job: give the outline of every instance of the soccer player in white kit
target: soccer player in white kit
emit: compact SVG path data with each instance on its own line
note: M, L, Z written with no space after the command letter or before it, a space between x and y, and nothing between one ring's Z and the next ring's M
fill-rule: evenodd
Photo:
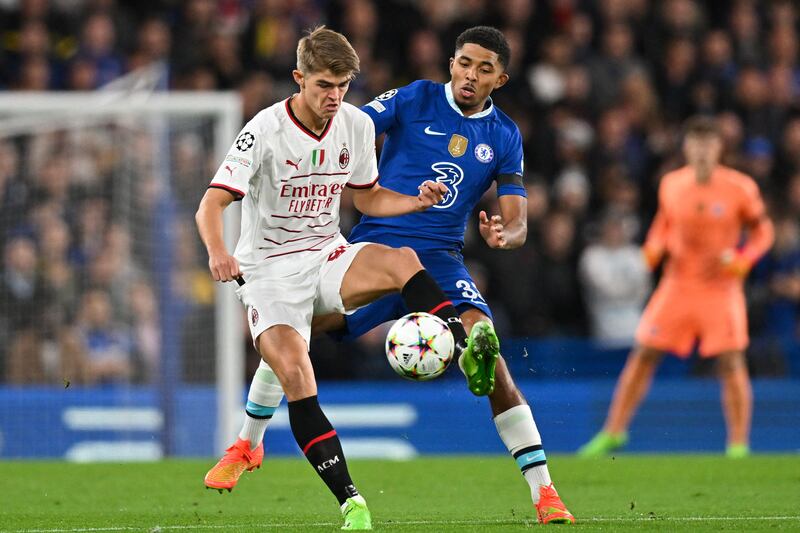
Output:
M237 441L204 479L208 488L231 489L242 472L260 466L263 456L262 440L266 426L283 397L287 397L291 428L301 450L337 499L345 520L344 529L371 529L371 518L365 502L350 478L338 436L319 406L314 374L308 350L313 315L354 310L389 292L400 291L409 310L435 313L448 324L459 346L466 346L466 334L455 309L409 248L393 248L372 243L348 244L339 231L340 196L345 186L354 188L354 204L359 211L375 216L395 216L426 209L442 200L446 186L428 180L422 184L418 196L403 195L378 186L373 122L364 112L342 100L359 65L358 57L344 36L322 26L299 41L297 52L297 70L292 72L301 92L260 112L241 131L210 184L196 214L198 228L209 255L209 267L215 281L241 281L236 294L245 305L252 338L263 360L248 396L245 425ZM242 200L241 235L232 257L223 244L223 211L233 200Z

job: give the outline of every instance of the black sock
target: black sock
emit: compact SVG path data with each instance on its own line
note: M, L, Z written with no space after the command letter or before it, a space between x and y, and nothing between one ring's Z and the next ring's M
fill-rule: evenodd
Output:
M467 335L457 311L437 283L426 270L421 270L409 279L402 290L402 296L407 308L412 312L426 312L441 318L449 327L453 335L456 345L466 346Z
M288 402L290 425L296 441L306 457L341 505L345 503L346 499L358 494L349 474L344 456L338 436L323 412L316 395L304 399Z

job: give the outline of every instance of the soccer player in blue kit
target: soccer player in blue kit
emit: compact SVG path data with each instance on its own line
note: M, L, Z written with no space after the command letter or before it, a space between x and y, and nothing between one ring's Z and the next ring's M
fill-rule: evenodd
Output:
M530 407L515 384L499 351L499 344L491 322L492 314L465 266L461 252L467 220L483 194L496 182L500 214L489 217L483 210L479 216L479 232L490 248L511 249L523 245L527 232L526 192L523 182L523 155L521 134L511 119L492 104L490 93L506 84L510 50L504 35L495 28L480 26L468 29L456 39L455 56L450 59L451 82L443 84L422 80L385 92L361 108L374 120L376 135L386 133L379 165L380 186L405 194L415 194L421 182L431 179L446 184L448 191L441 202L425 212L385 218L364 216L351 232L349 242L373 242L395 247L411 247L458 311L471 340L480 339L484 347L471 357L460 357L458 363L474 395L488 395L497 431L529 484L538 519L541 523L574 523L574 519L561 500L551 481L541 440ZM330 315L315 318L314 332L337 330L345 338L356 338L382 323L399 318L408 312L400 295L394 292L348 315ZM258 436L251 433L251 442L263 440L263 429Z

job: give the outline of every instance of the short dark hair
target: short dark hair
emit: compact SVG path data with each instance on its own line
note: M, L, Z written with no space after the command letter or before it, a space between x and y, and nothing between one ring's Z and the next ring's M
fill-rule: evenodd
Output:
M706 115L697 115L687 119L684 125L684 136L692 135L703 136L712 136L721 137L722 134L718 123L714 117Z
M494 52L498 54L499 61L505 69L508 66L511 53L509 45L503 33L494 27L486 26L476 26L466 30L460 34L456 40L456 51L460 50L466 43L473 43Z

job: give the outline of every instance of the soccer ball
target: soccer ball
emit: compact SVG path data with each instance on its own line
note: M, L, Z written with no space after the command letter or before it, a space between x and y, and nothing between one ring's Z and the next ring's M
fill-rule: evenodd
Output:
M436 316L423 312L409 313L396 321L387 334L386 343L386 354L390 365L396 373L405 378L417 381L425 381L433 379L442 374L452 360L454 348L454 340L452 334L444 321Z

